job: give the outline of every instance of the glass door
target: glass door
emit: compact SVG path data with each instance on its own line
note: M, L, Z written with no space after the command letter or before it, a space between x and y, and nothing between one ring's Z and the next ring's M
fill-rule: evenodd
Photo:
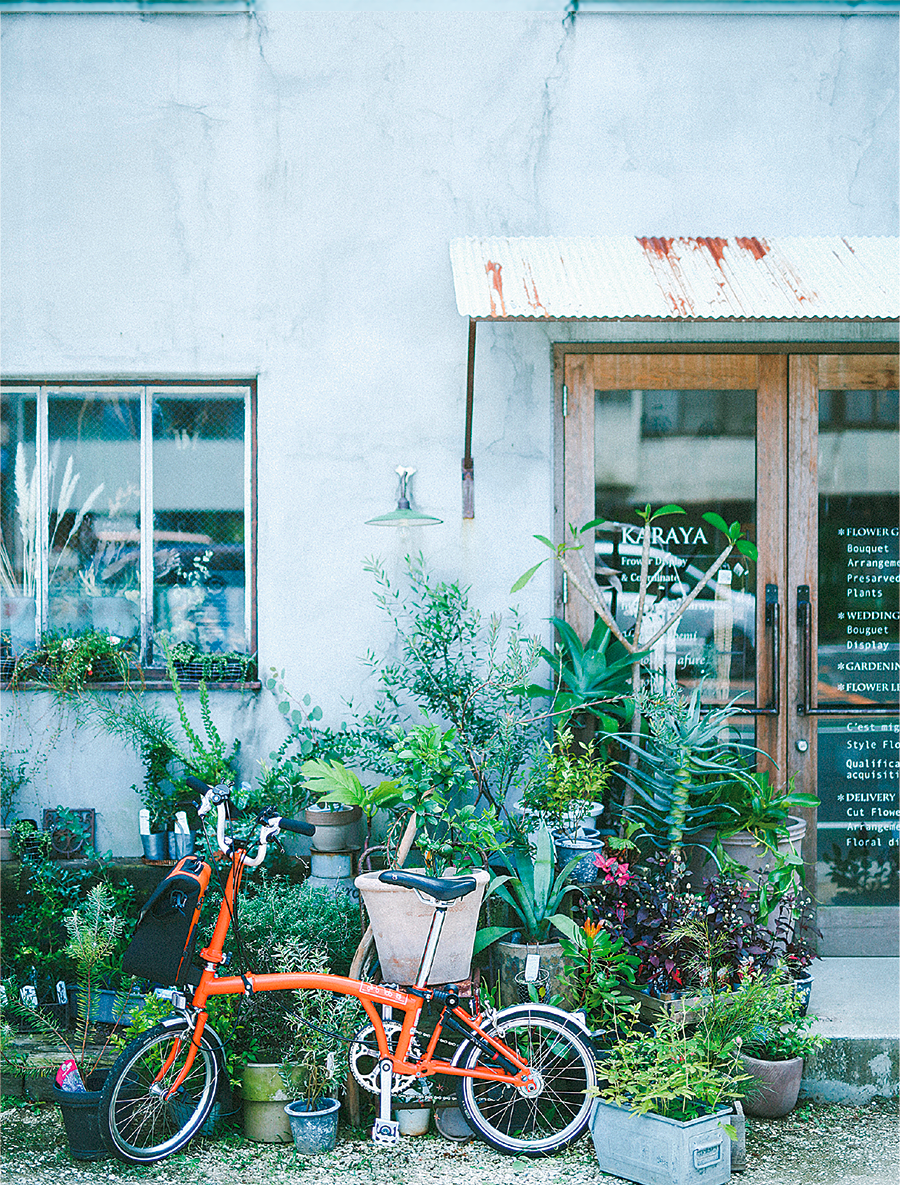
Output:
M810 524L817 546L815 583L797 586L798 726L813 722L818 795L816 874L820 926L830 953L882 955L897 952L898 850L898 639L898 388L897 358L889 356L822 355L805 361L817 393L815 483L808 496Z
M819 817L808 811L804 849L809 887L818 895L827 953L888 954L897 921L897 360L890 356L764 353L583 352L560 347L561 457L557 531L603 517L594 545L596 579L622 620L633 616L640 559L636 508L675 504L687 511L655 522L650 554L652 614L695 584L721 549L723 540L701 516L709 510L740 526L760 551L755 565L734 554L681 621L654 648L652 666L690 688L702 681L705 702L722 704L739 695L758 746L772 757L780 781L794 775L797 789L821 795ZM564 615L585 638L593 626L593 610L575 590L565 596Z

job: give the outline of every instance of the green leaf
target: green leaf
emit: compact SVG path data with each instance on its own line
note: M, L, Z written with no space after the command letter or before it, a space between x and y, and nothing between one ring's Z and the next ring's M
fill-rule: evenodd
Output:
M604 524L607 520L600 518L596 518L587 523L580 528L579 529L579 533L584 533L590 530L595 529Z
M505 936L513 932L514 927L493 926L480 929L476 932L473 950L473 955L476 955L495 942L500 940Z
M667 514L684 514L686 513L684 509L674 504L668 504L652 513L650 517L651 520Z
M702 518L723 533L728 535L728 527L724 519L719 515L712 512L702 514Z
M537 534L532 536L537 540L545 544L548 548L554 549L554 546L551 540L543 535Z
M735 544L737 551L744 556L754 562L758 561L758 549L756 545L751 542L744 540L737 540Z
M514 594L526 586L536 572L546 561L542 560L531 568L516 581L510 590L510 594Z

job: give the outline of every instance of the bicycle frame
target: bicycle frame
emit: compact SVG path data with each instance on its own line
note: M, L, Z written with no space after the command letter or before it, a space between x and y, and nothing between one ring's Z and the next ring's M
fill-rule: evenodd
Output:
M434 989L423 987L405 991L331 974L300 972L218 976L217 969L225 960L223 946L230 927L244 869L246 850L238 849L232 855L231 866L212 939L199 956L205 966L190 1004L195 1013L193 1038L182 1068L168 1093L173 1095L190 1071L207 1018L206 1003L210 996L249 994L257 991L322 990L356 998L364 1009L372 1025L382 1066L389 1062L391 1073L422 1078L437 1074L482 1079L516 1087L527 1093L533 1088L533 1077L527 1063L512 1049L483 1030L481 1006L476 997L474 1016L455 1003L448 1007L447 997ZM464 1068L434 1056L445 1023L495 1057L496 1065ZM424 1003L436 999L445 1006L423 1055L413 1062L408 1056ZM390 1050L379 1006L402 1011L405 1017L394 1050ZM177 1053L175 1049L160 1075L168 1069Z

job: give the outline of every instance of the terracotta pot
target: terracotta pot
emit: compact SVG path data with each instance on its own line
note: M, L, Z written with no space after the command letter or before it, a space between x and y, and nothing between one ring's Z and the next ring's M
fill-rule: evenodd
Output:
M770 1061L758 1059L742 1054L741 1059L745 1073L750 1074L755 1081L746 1083L747 1094L743 1101L743 1108L746 1114L758 1117L775 1118L787 1115L796 1105L801 1082L804 1060L800 1057L784 1061Z
M413 890L381 883L378 872L363 873L355 879L369 916L378 953L382 977L385 982L409 985L415 981L434 911L432 906L420 899ZM447 911L429 983L460 983L470 978L474 941L480 907L489 878L487 870L477 869L465 874L475 876L477 887L473 892L451 904ZM425 869L403 869L424 874Z

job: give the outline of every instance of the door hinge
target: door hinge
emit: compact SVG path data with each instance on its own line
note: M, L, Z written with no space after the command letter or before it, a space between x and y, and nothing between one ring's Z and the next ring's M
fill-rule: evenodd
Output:
M568 390L567 385L564 384L562 388L562 415L565 419L567 412Z

